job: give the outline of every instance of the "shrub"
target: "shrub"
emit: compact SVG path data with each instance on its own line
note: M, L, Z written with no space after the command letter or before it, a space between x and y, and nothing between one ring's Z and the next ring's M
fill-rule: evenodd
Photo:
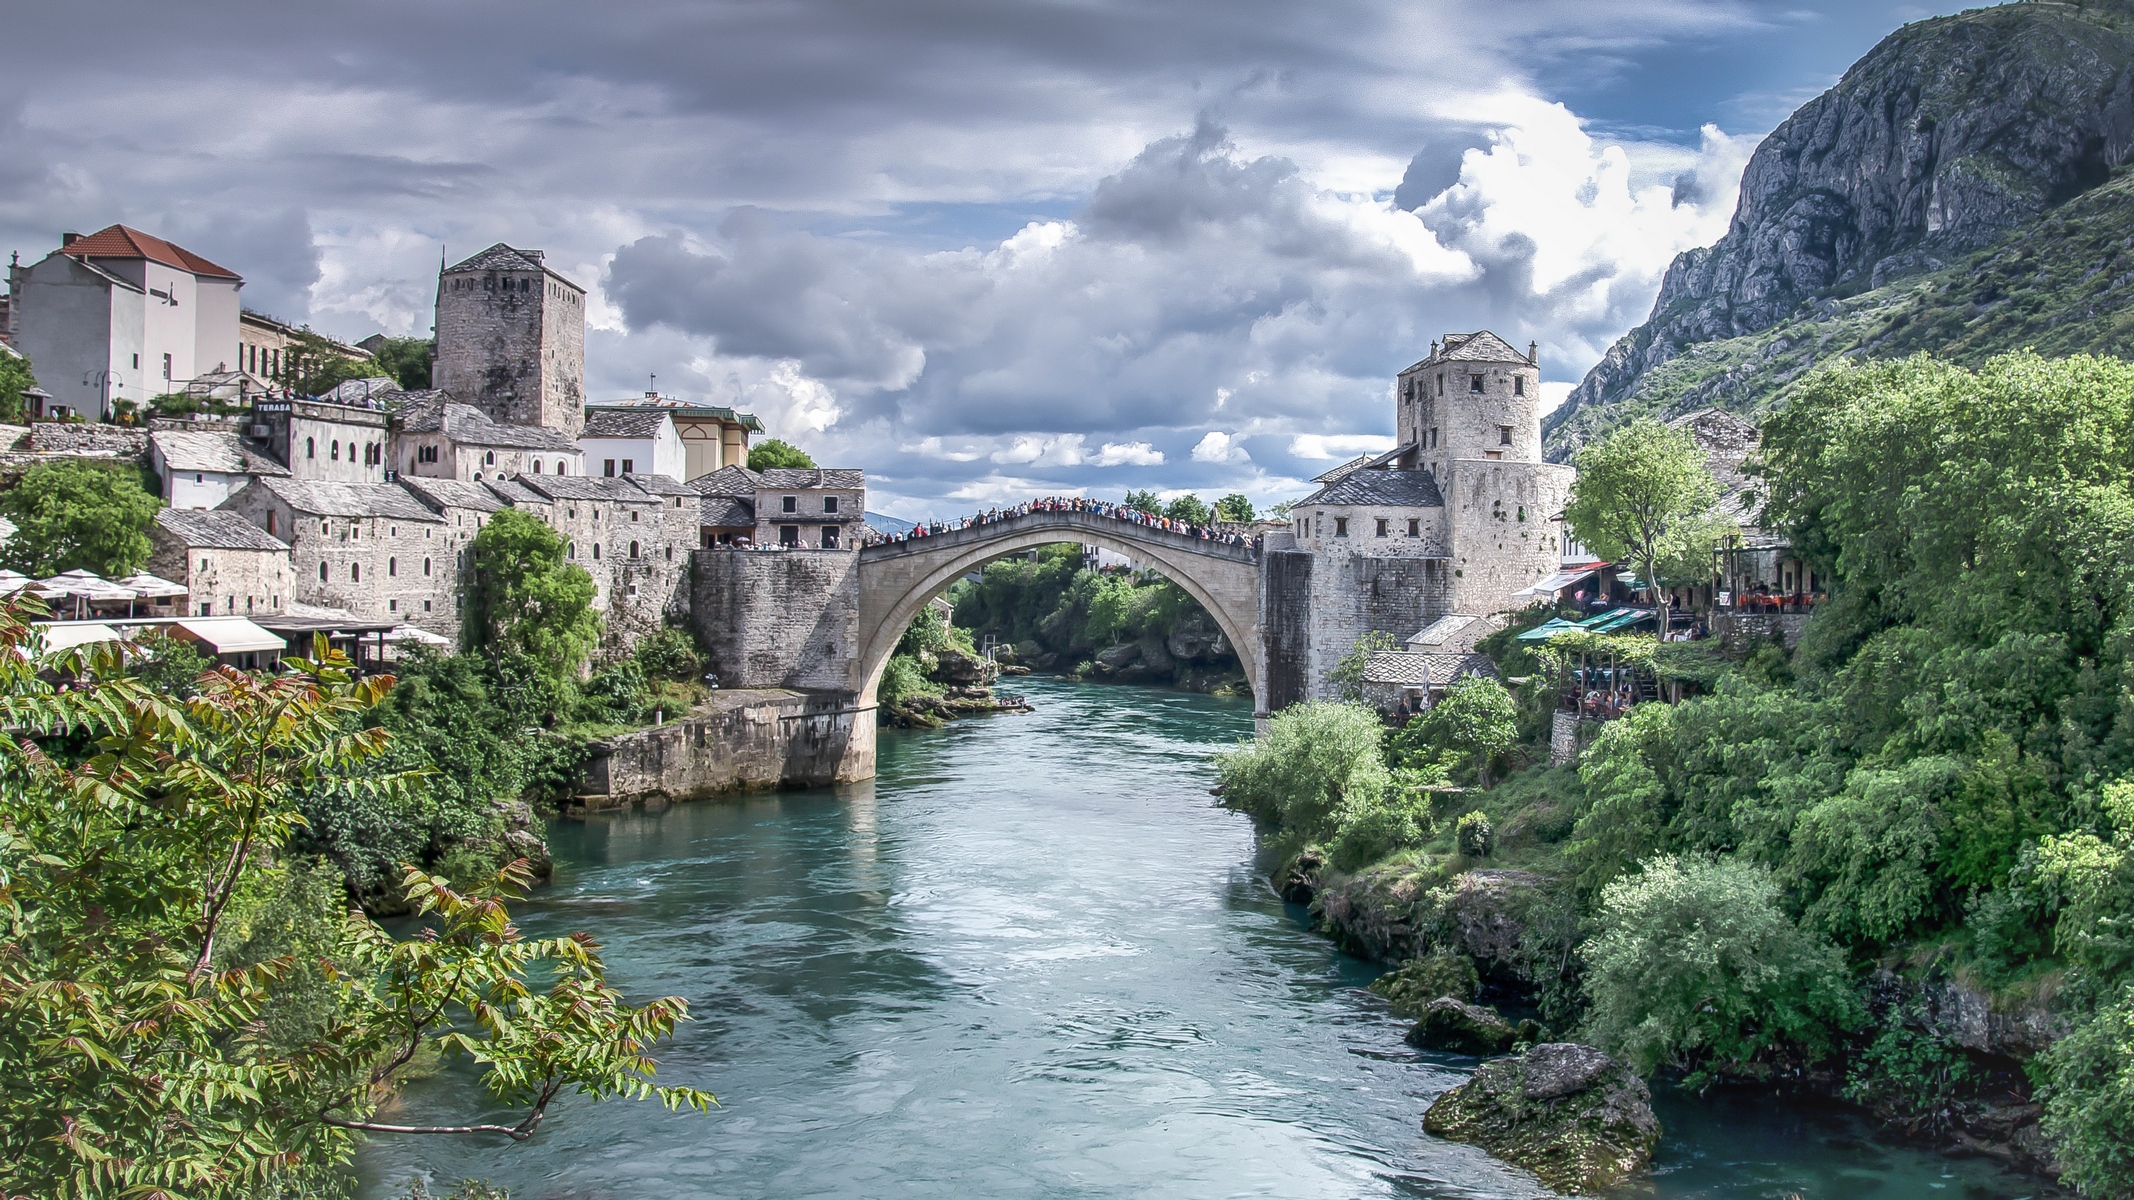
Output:
M1409 961L1371 983L1368 990L1388 1000L1397 1012L1410 1016L1416 1015L1433 1000L1444 996L1466 1001L1472 998L1478 985L1478 974L1471 960L1461 954L1439 951Z
M1366 632L1354 642L1350 651L1339 660L1329 673L1329 681L1336 695L1350 704L1360 704L1362 699L1362 677L1369 657L1373 654L1399 650L1400 645L1391 634L1375 630Z
M2043 1127L2065 1169L2063 1178L2079 1187L2086 1195L2123 1197L2134 1193L2134 1140L2127 1135L2134 1126L2134 984L2121 989L2116 998L2041 1055Z
M1350 872L1380 860L1399 850L1421 845L1432 833L1431 793L1413 788L1385 785L1375 790L1362 790L1345 801L1335 813L1335 831L1328 849L1334 866Z
M1495 846L1495 833L1486 813L1475 809L1460 817L1456 826L1456 842L1459 853L1470 858L1487 858Z
M1702 1080L1719 1073L1757 1074L1769 1056L1789 1050L1817 1059L1830 1049L1834 1033L1857 1026L1864 1014L1849 982L1842 954L1821 936L1796 926L1779 907L1779 889L1764 869L1738 860L1683 860L1663 855L1602 889L1596 935L1580 949L1588 970L1584 986L1590 1005L1585 1036L1646 1072L1662 1065L1694 1070Z
M1266 737L1219 756L1217 764L1224 802L1247 813L1267 828L1286 831L1304 842L1326 840L1338 832L1336 816L1348 807L1353 813L1376 801L1389 782L1380 751L1381 728L1376 713L1359 705L1312 702L1290 707L1271 719Z
M1484 788L1490 783L1490 763L1517 742L1518 709L1516 701L1500 682L1486 677L1469 675L1455 681L1436 704L1411 720L1394 738L1393 749L1399 765L1419 765L1432 760L1471 774Z
M926 675L917 659L912 655L896 654L890 658L877 689L877 702L882 705L899 705L916 696L938 694L940 690Z
M145 685L181 700L194 696L199 677L213 665L209 657L201 653L193 642L161 633L151 633L136 640L146 657L134 668L135 677Z
M666 627L645 638L636 649L634 657L647 680L664 680L680 682L695 682L705 670L705 664L694 636L686 629Z

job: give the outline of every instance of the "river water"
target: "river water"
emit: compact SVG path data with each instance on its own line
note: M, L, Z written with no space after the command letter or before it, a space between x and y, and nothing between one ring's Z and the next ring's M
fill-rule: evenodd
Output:
M683 994L697 1019L660 1050L661 1080L713 1089L723 1105L709 1115L671 1114L648 1102L562 1103L527 1144L409 1137L376 1140L362 1155L365 1197L384 1200L417 1175L447 1185L469 1175L509 1187L515 1200L658 1197L754 1198L1523 1197L1547 1193L1482 1153L1419 1132L1429 1099L1464 1078L1474 1060L1412 1051L1382 1003L1363 990L1377 968L1338 953L1263 883L1248 822L1211 804L1209 752L1251 733L1250 703L1144 688L1017 680L1038 711L955 723L945 731L882 734L878 778L866 784L553 824L558 882L522 906L529 933L588 930L603 942L614 980L631 995ZM1954 1160L1878 1143L1846 1114L1750 1099L1700 1100L1661 1088L1657 1103L1668 1134L1647 1197L2016 1200L2042 1190L1979 1161ZM471 1075L454 1070L410 1089L404 1117L459 1118L482 1109Z

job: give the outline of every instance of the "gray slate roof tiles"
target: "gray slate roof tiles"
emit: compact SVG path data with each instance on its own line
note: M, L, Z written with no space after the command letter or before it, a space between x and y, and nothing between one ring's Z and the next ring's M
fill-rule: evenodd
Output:
M585 425L580 434L580 438L601 438L630 439L655 437L661 425L671 422L671 415L665 411L654 409L627 411L612 409L589 409L586 413Z
M224 549L286 552L291 548L235 512L220 510L166 509L156 513L155 522L189 548L204 549Z
M864 472L856 469L810 469L776 468L761 473L760 488L801 490L817 488L834 489L864 489Z
M701 526L726 527L754 526L755 521L753 505L741 498L722 496L705 496L700 503L700 522Z
M402 428L409 433L443 432L455 442L468 445L567 452L576 452L579 448L575 441L558 431L543 427L497 423L479 409L453 400L449 393L437 390L401 393L406 398L399 411Z
M438 523L442 519L408 490L396 484L377 484L266 478L254 485L267 488L298 512L316 516L359 518L381 517Z
M413 476L400 476L399 483L435 507L453 507L485 512L495 512L507 506L505 498L484 484L454 479L429 478Z
M761 484L762 476L741 465L731 465L688 481L687 486L703 495L735 496L753 498L756 490Z
M1443 507L1444 500L1432 473L1420 470L1359 469L1343 476L1299 502L1299 506L1312 505L1372 506L1383 507Z
M239 473L286 476L291 473L276 463L248 449L239 435L233 432L158 430L150 433L150 439L169 468L176 471Z

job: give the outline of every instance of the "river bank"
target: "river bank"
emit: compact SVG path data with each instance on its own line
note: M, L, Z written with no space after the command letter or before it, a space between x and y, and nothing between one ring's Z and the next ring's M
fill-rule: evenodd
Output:
M976 1196L1521 1198L1544 1194L1529 1180L1478 1151L1421 1134L1422 1110L1472 1071L1475 1060L1406 1046L1406 1023L1364 989L1381 970L1311 930L1308 911L1273 894L1250 822L1209 802L1209 752L1252 736L1251 704L1149 687L1077 685L1037 675L1020 681L1037 711L1011 720L957 722L940 731L882 731L874 781L604 813L549 824L557 877L516 912L529 936L580 928L600 938L616 984L631 995L684 994L697 1017L662 1054L661 1081L710 1087L724 1106L700 1118L635 1105L564 1103L534 1139L519 1145L379 1139L364 1150L363 1200L386 1200L411 1176L489 1178L521 1200L608 1197ZM1664 1200L1874 1196L1875 1200L2017 1200L2036 1186L1981 1161L1946 1159L1882 1141L1847 1110L1681 1096L1663 1087L1654 1098L1666 1130L1647 1194ZM481 1095L460 1066L409 1088L405 1115L422 1120L480 1109Z

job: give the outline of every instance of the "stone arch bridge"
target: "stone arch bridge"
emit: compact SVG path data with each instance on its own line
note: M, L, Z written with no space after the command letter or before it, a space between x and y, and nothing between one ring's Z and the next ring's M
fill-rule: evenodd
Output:
M861 706L872 706L880 678L899 639L920 608L958 579L986 563L1025 550L1062 541L1100 547L1144 563L1184 590L1212 617L1237 654L1262 712L1267 699L1260 627L1260 554L1247 545L1209 540L1091 512L1035 511L941 533L866 546L858 554L857 666L852 677Z

